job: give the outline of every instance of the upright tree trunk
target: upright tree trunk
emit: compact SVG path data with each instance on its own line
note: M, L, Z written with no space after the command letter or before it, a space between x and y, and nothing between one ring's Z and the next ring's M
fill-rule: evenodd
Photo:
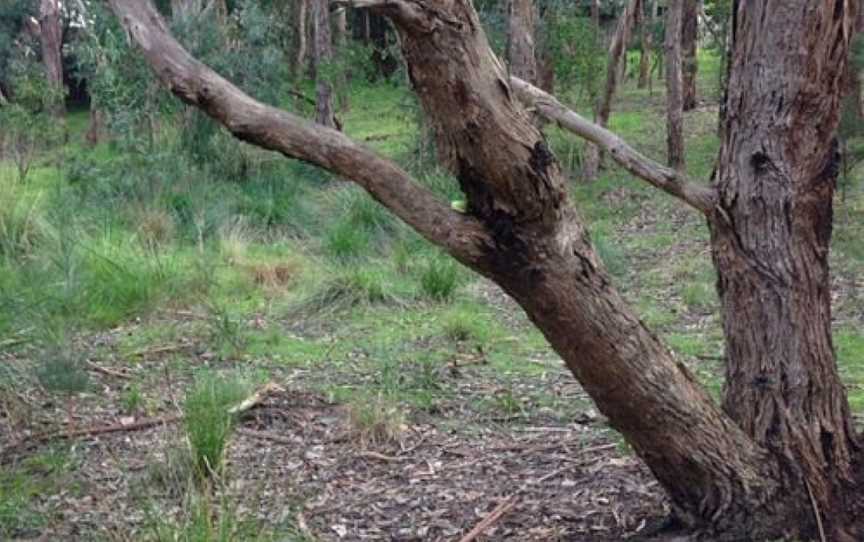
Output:
M520 78L533 84L537 84L537 66L534 41L534 10L533 0L510 0L509 6L508 29L508 39L507 50L511 73Z
M607 64L606 83L597 108L596 123L603 127L608 126L612 104L618 84L620 64L626 53L626 47L642 4L641 0L632 0L620 16L609 50L609 59ZM583 163L583 176L585 180L592 181L596 179L602 162L602 153L594 144L587 144Z
M94 146L100 143L103 137L104 129L104 120L102 111L93 104L91 103L89 114L89 122L88 129L85 136L85 140L89 146Z
M653 51L653 34L656 18L656 0L653 0L649 16L643 18L640 30L641 34L641 46L639 72L637 87L641 89L650 87L651 69L651 58Z
M43 61L48 81L61 95L55 107L56 114L62 115L65 111L64 99L65 95L63 75L62 54L62 25L59 0L41 0L40 5L39 35Z
M325 68L327 63L332 60L333 55L329 11L329 0L311 0L313 25L313 64L316 81L316 113L315 118L318 123L328 127L336 127L337 123L335 118L333 106L333 85L329 79L331 75Z
M684 111L689 111L695 108L697 104L697 85L698 59L697 55L698 33L698 17L700 0L683 0L682 15L682 94L682 106Z
M307 22L308 4L310 0L296 0L295 4L294 21L295 43L295 52L294 63L292 71L295 78L301 77L304 73L306 69L308 56L307 35Z
M727 123L716 176L720 196L718 214L711 222L713 255L719 274L718 288L722 302L728 361L724 408L750 436L781 460L785 487L803 494L811 491L824 515L841 508L847 485L853 480L852 452L857 450L845 392L837 372L831 336L831 286L828 257L832 228L832 200L840 161L835 137L848 35L843 5L827 1L807 1L805 10L797 3L738 3L727 105Z
M682 10L684 0L669 0L667 6L665 51L667 103L667 158L669 166L683 172L685 165L685 151L683 135L683 119L681 51Z
M849 92L855 97L856 110L860 120L864 121L864 67L863 63L859 61L853 62L850 61L848 65L848 80L851 87ZM854 31L859 40L860 35L864 30L864 2L860 1L852 3L855 9L854 24Z
M341 8L334 11L335 23L335 41L337 52L341 51L343 55L345 50L349 44L348 27L348 8ZM347 65L339 77L340 78L337 92L339 108L340 112L346 112L350 110L350 93L351 81L353 76L351 67Z

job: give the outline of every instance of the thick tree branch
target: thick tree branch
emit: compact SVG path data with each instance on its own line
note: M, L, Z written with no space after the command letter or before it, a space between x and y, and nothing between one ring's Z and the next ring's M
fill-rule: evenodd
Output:
M692 182L679 172L653 161L640 153L611 131L591 122L568 108L553 96L515 77L511 77L511 86L521 101L531 107L548 120L556 122L565 129L595 144L609 153L616 162L631 173L658 188L682 200L705 214L712 213L716 206L716 192L712 189Z
M377 200L430 241L446 249L464 264L477 261L479 247L488 238L482 225L472 217L454 211L397 165L335 130L316 125L289 113L258 102L194 58L171 36L164 21L149 1L131 0L111 0L110 5L130 36L138 45L152 68L170 91L185 102L201 109L224 126L238 139L311 163L356 182Z

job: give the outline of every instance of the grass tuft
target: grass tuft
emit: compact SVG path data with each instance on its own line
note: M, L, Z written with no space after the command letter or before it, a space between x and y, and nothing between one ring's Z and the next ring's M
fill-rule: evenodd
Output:
M348 419L352 433L362 447L379 446L393 443L397 441L405 429L406 416L402 408L397 404L379 395L371 398L367 397L356 399L348 405Z
M429 298L436 301L446 301L452 299L458 284L458 268L456 263L451 259L441 255L437 255L428 260L425 267L421 272L420 281L421 289L424 295Z
M224 454L234 427L234 421L229 409L247 396L250 388L248 381L235 375L225 376L206 371L198 375L183 404L184 425L195 467L200 476L205 477L222 471Z

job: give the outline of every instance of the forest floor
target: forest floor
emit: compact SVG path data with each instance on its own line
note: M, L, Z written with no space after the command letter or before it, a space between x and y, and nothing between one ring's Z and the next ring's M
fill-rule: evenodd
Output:
M110 144L91 149L78 144L87 116L77 112L68 121L72 144L40 161L27 182L18 182L9 163L0 168L0 255L0 540L401 540L459 540L485 519L494 519L479 540L619 540L650 532L668 511L661 489L605 420L516 305L495 286L455 265L391 218L354 187L296 163L270 168L273 157L246 149L241 157L262 175L241 182L183 162L130 162ZM706 228L698 216L611 166L595 184L573 183L573 198L591 227L593 240L617 284L645 321L718 398L722 385L723 343ZM838 196L833 257L836 350L854 411L864 413L864 222L861 184L848 186L844 202ZM417 131L404 88L359 88L344 121L349 134L406 163L423 162L414 151ZM196 430L192 398L215 374L225 401L238 409L219 471L202 477L189 452ZM663 95L627 87L613 115L612 128L651 157L663 157ZM689 174L707 180L717 151L716 106L710 97L686 117ZM581 143L550 126L549 138L566 168L576 171ZM436 170L422 178L445 197L458 198L452 180ZM703 69L704 87L710 89L712 72Z

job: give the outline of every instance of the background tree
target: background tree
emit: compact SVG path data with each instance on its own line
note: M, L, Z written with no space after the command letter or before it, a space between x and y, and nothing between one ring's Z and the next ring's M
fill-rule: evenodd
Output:
M683 111L689 111L695 108L697 104L697 87L696 83L698 68L697 46L698 42L698 28L700 0L683 0L682 11L682 105Z
M631 0L619 17L615 32L610 45L606 71L606 83L597 108L596 122L599 126L604 127L608 126L612 105L620 76L619 72L622 62L626 58L627 44L636 25L638 15L642 9L642 0ZM590 182L596 179L602 162L602 154L600 149L594 145L590 144L586 146L583 169L583 177Z
M312 54L314 75L316 82L316 121L324 126L337 127L333 104L333 93L332 76L330 63L333 58L333 49L330 22L329 0L311 0L311 12L313 28L313 49Z
M642 21L640 27L640 37L641 45L638 82L637 85L639 89L650 87L651 70L654 36L656 26L657 12L658 7L657 0L652 0L648 5L643 7L643 12L646 7L648 8L648 15L642 17Z
M667 5L665 36L665 61L667 124L667 163L676 170L683 171L685 164L685 151L683 133L683 85L681 59L683 0L670 0Z
M537 66L534 43L535 23L535 8L533 0L510 0L509 5L507 50L511 73L533 84L537 83Z
M64 85L62 50L63 32L60 4L58 0L40 0L39 17L39 35L43 60L48 82L63 93ZM62 100L57 100L56 105L57 114L62 114L65 109Z
M293 60L292 71L295 77L300 77L304 72L308 64L307 59L308 54L307 37L307 17L309 0L298 0L293 5L292 14L293 25L295 40L295 54Z

